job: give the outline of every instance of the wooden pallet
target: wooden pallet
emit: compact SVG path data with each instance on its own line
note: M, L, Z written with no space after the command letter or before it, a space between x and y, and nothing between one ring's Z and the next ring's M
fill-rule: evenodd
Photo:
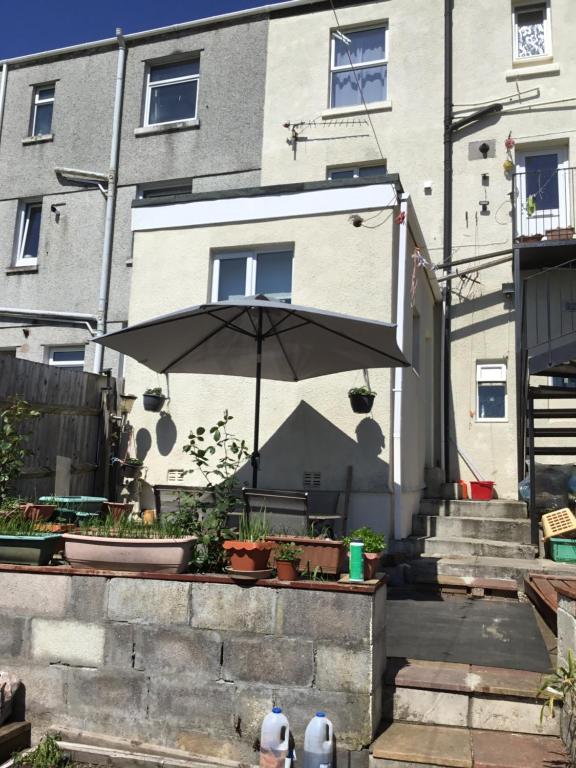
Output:
M537 573L529 573L525 579L525 593L537 609L542 617L553 632L557 633L557 621L558 593L576 597L576 578L569 577L565 578Z

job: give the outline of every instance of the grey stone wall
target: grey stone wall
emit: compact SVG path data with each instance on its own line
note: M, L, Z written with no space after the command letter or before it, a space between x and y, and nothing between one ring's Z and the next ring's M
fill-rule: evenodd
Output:
M16 672L25 683L27 715L37 735L48 727L85 730L195 751L254 761L253 745L263 717L273 705L282 706L290 721L299 749L306 725L318 709L325 710L334 723L339 749L355 751L370 744L381 715L381 683L386 661L385 640L385 585L372 594L314 589L290 589L270 587L241 587L230 583L58 575L0 571L0 665Z

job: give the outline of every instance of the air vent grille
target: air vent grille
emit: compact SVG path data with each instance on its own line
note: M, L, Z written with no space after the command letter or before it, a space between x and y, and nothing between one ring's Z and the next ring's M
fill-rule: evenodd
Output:
M167 483L182 483L184 479L184 474L185 474L183 469L170 469L167 473Z
M307 489L320 488L321 486L321 473L319 472L306 471L303 475L303 487Z

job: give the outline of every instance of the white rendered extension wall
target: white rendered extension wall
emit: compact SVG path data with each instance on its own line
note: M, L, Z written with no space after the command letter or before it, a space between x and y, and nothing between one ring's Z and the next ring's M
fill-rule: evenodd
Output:
M270 245L294 248L292 296L293 303L391 322L395 317L398 226L393 217L398 208L389 208L383 224L376 229L351 226L350 211L213 225L205 220L202 226L184 226L184 218L179 219L180 228L149 229L148 207L134 209L134 271L130 307L130 323L211 300L212 255L220 249ZM303 472L321 472L321 490L344 491L347 465L354 468L348 525L370 524L392 536L391 472L392 372L388 369L370 370L370 383L378 393L371 416L352 414L346 390L364 384L361 371L345 373L294 383L263 381L261 407L261 487L302 489ZM190 462L181 449L191 428L212 425L226 408L234 417L234 432L252 443L255 380L251 379L180 374L169 376L169 417L144 412L139 399L129 419L135 427L136 447L145 464L147 484L165 483L169 469L190 469ZM406 451L412 458L408 472L411 493L421 494L424 471L424 438L417 430L406 430ZM130 360L126 368L126 390L139 395L148 387L166 385L163 377ZM433 335L432 306L435 300L426 275L418 274L417 304L424 333ZM196 206L202 207L202 201L156 207L152 209L156 227L164 227L188 209L189 219L198 222ZM406 409L418 415L422 388L432 386L422 375L408 371L407 396L414 400ZM177 436L168 452L161 434L170 418ZM261 217L272 199L255 197L252 216ZM409 514L397 534L404 536L410 532L411 518ZM252 472L247 464L240 478L249 486ZM202 485L201 477L187 474L185 483ZM347 190L351 207L359 194L359 188ZM236 210L236 200L227 200L229 212ZM359 213L368 219L374 212L360 209ZM431 349L434 342L423 341L421 347ZM405 257L411 271L411 252Z

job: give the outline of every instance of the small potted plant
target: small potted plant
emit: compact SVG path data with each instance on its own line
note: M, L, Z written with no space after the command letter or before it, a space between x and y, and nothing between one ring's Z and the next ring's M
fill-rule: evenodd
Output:
M123 472L125 477L133 479L138 478L141 472L143 465L143 461L137 458L130 457L126 459L123 463Z
M369 413L372 409L374 400L377 393L366 386L350 389L348 393L352 409L356 413Z
M382 555L386 547L385 535L376 532L369 527L365 526L355 530L348 536L344 537L344 544L348 550L352 541L360 541L364 543L364 576L365 580L370 580L375 578Z
M155 388L150 388L145 391L143 395L143 403L145 411L160 412L167 398L160 387Z
M57 533L53 533L42 530L45 525L36 520L25 517L19 510L15 510L0 518L0 563L8 563L22 565L48 565L61 540L61 536Z
M278 579L284 581L295 581L298 577L298 566L302 553L302 549L296 546L295 542L284 542L277 545L274 551L275 561L275 565Z
M238 538L224 541L223 547L229 558L231 570L249 572L267 570L270 554L275 545L274 542L266 540L268 529L265 517L259 515L251 518L244 514L240 520L238 534Z
M127 518L133 510L133 503L109 502L104 502L103 506L107 516L110 516L117 521L123 518Z

